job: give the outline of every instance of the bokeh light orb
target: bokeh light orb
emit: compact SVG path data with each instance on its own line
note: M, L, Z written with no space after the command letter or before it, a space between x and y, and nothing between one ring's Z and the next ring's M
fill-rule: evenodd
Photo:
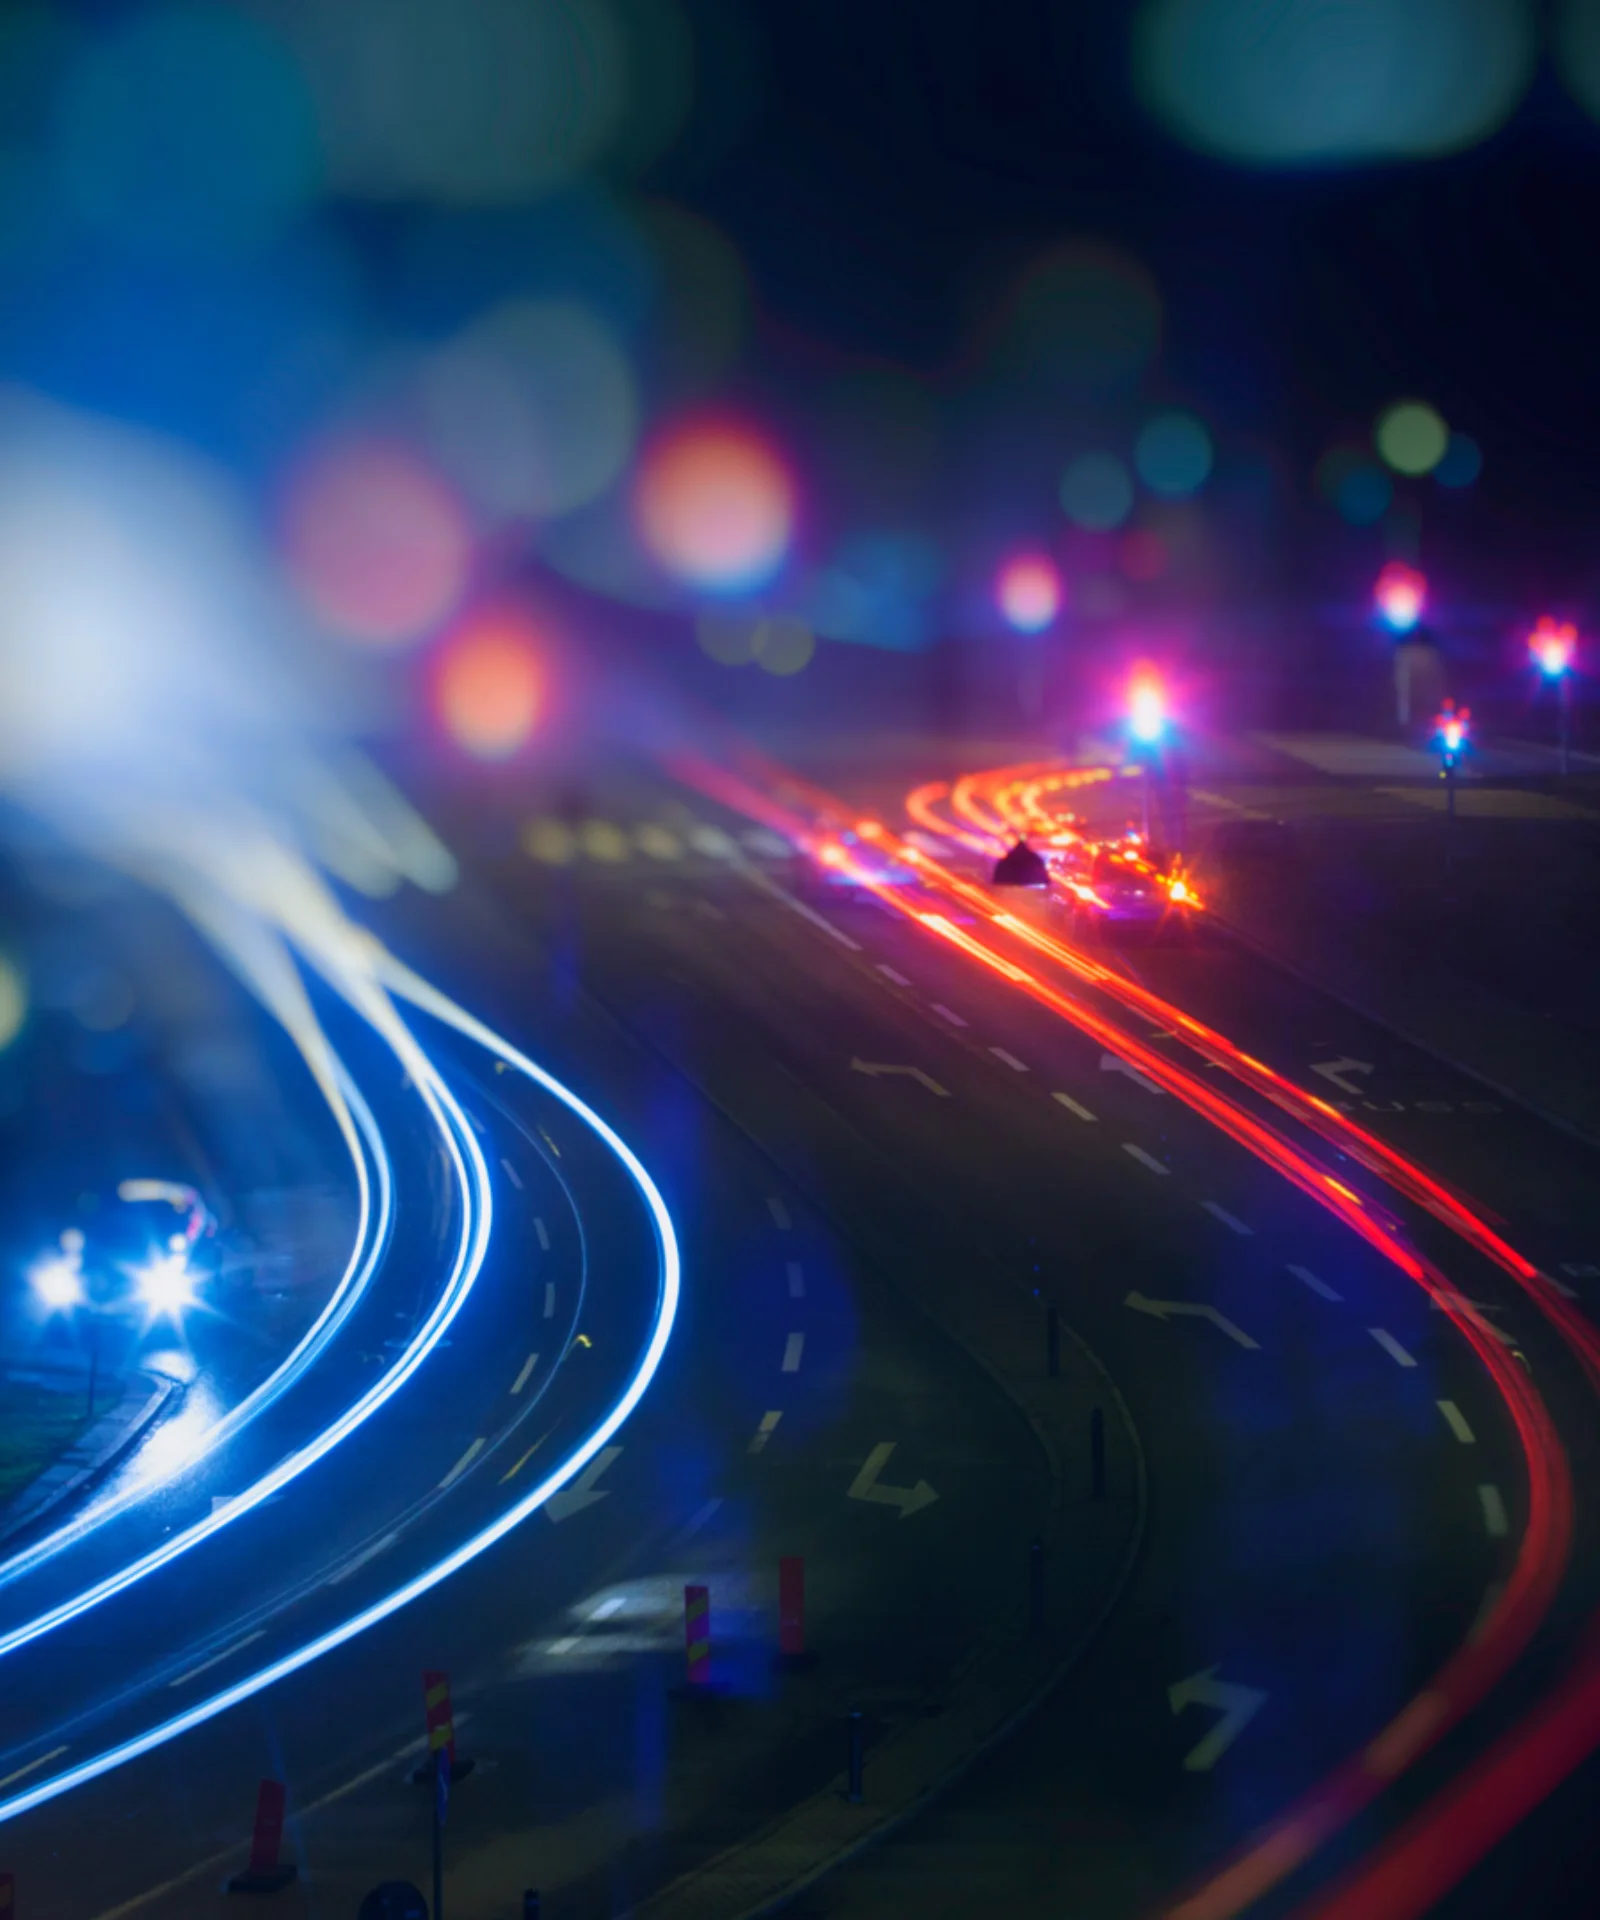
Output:
M793 538L796 516L796 489L784 463L762 435L738 422L715 420L680 425L645 452L633 494L637 524L646 548L667 572L693 586L713 592L739 593L759 586L778 572Z
M1464 433L1452 432L1444 453L1433 470L1433 478L1438 485L1452 489L1469 488L1478 478L1483 468L1483 455L1477 441Z
M438 657L435 670L435 696L438 719L449 738L472 758L488 762L508 760L526 746L538 722L542 700L543 674L539 637L530 620L518 612L474 616L448 638Z
M544 518L573 510L598 496L621 472L633 449L638 409L633 374L611 331L582 304L564 300L507 302L486 315L423 369L419 396L430 444L467 494L490 514Z
M1040 633L1055 620L1062 604L1062 584L1059 571L1048 557L1035 553L1020 553L1009 558L1001 568L996 583L996 598L1003 616L1015 630L1026 633Z
M1426 156L1456 151L1487 136L1510 115L1532 77L1539 54L1535 9L1517 0L1145 0L1134 29L1134 78L1143 102L1168 131L1194 148L1253 165L1329 165Z
M1140 432L1135 447L1134 464L1140 478L1151 491L1167 498L1183 498L1196 492L1209 476L1214 459L1211 438L1201 421L1186 412L1171 411L1155 416Z
M1167 543L1156 530L1142 527L1130 530L1119 539L1117 555L1118 566L1125 578L1146 584L1159 578L1168 571L1171 557Z
M1149 272L1134 258L1096 241L1070 241L1049 248L1032 262L1018 285L1010 312L996 343L1000 364L1033 386L1041 382L1083 397L1108 394L1133 384L1151 361L1159 344L1162 321L1161 297Z
M1338 481L1334 497L1336 508L1345 522L1357 526L1373 526L1388 512L1394 497L1393 483L1387 475L1373 463L1353 464Z
M304 208L319 183L320 164L312 105L294 58L264 25L241 10L181 1L118 12L122 17L90 39L66 75L53 126L53 166L68 203L84 222L134 250L157 254L236 251L259 242Z
M1446 453L1450 433L1437 411L1425 402L1408 400L1390 405L1379 417L1374 430L1374 442L1381 457L1394 471L1409 477L1421 476L1433 470Z
M454 608L465 586L471 561L471 531L453 493L424 462L399 443L360 439L326 447L302 468L291 485L284 520L286 558L290 576L310 610L327 628L350 640L381 646L408 642L437 626Z
M1379 618L1394 632L1409 632L1420 620L1426 600L1426 580L1420 571L1397 559L1386 564L1380 572L1374 588L1374 605Z
M754 637L754 654L757 664L765 671L778 677L790 677L802 671L812 660L816 647L815 636L805 620L794 614L779 614L766 617L757 626Z
M1108 531L1121 525L1132 509L1134 498L1133 481L1123 460L1107 452L1092 452L1076 457L1066 468L1060 486L1060 502L1067 517L1075 526L1094 531Z

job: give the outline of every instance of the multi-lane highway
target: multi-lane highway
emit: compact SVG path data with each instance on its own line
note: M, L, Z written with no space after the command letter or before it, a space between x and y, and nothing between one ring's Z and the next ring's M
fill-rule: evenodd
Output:
M894 1840L805 1894L802 1912L1200 1912L1292 1911L1508 1742L1572 1657L1595 1597L1593 1389L1574 1330L1591 1264L1587 1149L1531 1138L1525 1119L1264 965L1212 940L1130 955L1098 982L1019 926L996 925L951 851L951 888L870 832L838 860L798 859L776 816L822 848L815 790L711 795L637 766L597 769L583 809L463 816L459 895L384 909L384 938L451 1000L384 962L422 1049L406 1072L381 1032L315 997L383 1149L395 1217L357 1300L314 1367L171 1482L3 1587L5 1859L36 1912L78 1916L202 1913L241 1852L257 1777L288 1781L299 1911L339 1911L381 1877L427 1878L428 1796L408 1782L421 1750L421 1669L451 1670L463 1747L479 1764L450 1809L451 1912L492 1917L537 1883L552 1914L625 1911L835 1781L844 1712L862 1706L885 1782L924 1726L1001 1725L1038 1687L999 1656L1026 1625L1030 1541L1051 1541L1050 1588L1077 1663L1020 1732ZM816 1671L773 1676L777 1560L805 1556ZM683 1584L711 1587L715 1698L683 1699ZM1046 1306L1090 1352L1044 1384ZM1089 1403L1112 1415L1103 1501L1090 1490ZM576 1458L578 1477L534 1512L541 1476ZM1518 1280L1512 1251L1563 1282L1550 1298ZM1450 1840L1430 1855L1452 1879L1473 1849Z

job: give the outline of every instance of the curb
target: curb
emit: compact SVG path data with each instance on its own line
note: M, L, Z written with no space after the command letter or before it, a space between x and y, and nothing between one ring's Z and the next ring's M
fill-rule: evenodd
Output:
M118 1404L83 1435L63 1456L0 1514L0 1545L37 1526L61 1508L77 1500L133 1451L184 1389L182 1383L160 1374L143 1370L130 1379Z

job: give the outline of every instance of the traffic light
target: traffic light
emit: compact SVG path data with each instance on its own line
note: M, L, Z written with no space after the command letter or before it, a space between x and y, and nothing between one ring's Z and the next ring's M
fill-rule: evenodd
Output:
M1379 619L1394 633L1410 632L1419 621L1426 598L1426 581L1421 572L1401 561L1391 561L1380 571L1374 588L1374 603Z

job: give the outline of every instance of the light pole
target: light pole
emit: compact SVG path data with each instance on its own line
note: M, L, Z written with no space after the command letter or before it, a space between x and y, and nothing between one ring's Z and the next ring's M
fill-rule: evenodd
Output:
M1141 788L1144 844L1147 852L1150 844L1150 788L1154 762L1168 727L1168 715L1164 691L1153 669L1142 667L1135 671L1128 690L1127 705L1129 734L1140 752L1142 771Z
M1452 862L1456 800L1456 784L1458 761L1467 744L1470 709L1457 707L1447 698L1436 720L1436 736L1441 756L1441 774L1446 786L1445 866L1448 872Z
M1558 712L1557 723L1560 773L1564 778L1568 774L1573 670L1576 656L1577 634L1574 623L1558 621L1547 615L1541 617L1528 637L1529 654L1541 675L1556 685Z

